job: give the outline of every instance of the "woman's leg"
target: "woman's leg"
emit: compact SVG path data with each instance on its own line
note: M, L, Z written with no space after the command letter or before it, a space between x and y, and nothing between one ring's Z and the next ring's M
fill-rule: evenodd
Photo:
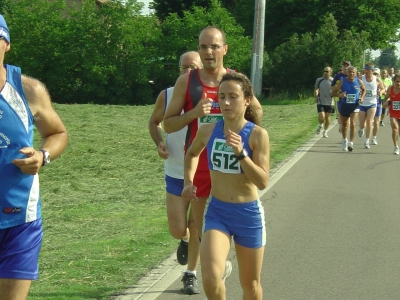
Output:
M204 291L208 299L213 300L226 300L226 292L225 285L222 279L225 268L225 264L230 248L230 236L222 231L211 229L203 233L200 248L201 267L203 286Z
M260 282L261 272L265 246L258 248L248 248L235 244L236 251L239 271L239 275L240 281L243 291L243 300L261 300L263 297L262 287Z

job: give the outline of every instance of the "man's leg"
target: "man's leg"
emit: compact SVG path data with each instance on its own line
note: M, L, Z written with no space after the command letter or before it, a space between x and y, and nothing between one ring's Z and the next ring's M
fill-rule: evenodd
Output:
M324 130L327 130L328 129L330 125L330 121L331 113L327 113L326 111L325 116L325 121Z
M199 256L200 250L199 248L200 246L199 236L192 212L192 209L190 208L188 227L189 227L190 235L192 237L190 240L188 250L188 262L187 269L193 271L195 271L199 262L200 258Z
M371 108L367 110L366 119L366 138L370 139L372 131L372 128L373 120L375 116L376 110L376 106L375 108Z
M31 280L12 279L8 279L0 278L0 299L3 300L23 300L27 299L31 283Z
M198 200L192 200L191 203L191 208L193 216L195 222L199 237L201 238L202 232L203 222L203 218L206 201L207 201L208 197L199 197Z
M318 112L318 120L319 124L317 130L316 129L316 134L320 134L321 131L324 126L324 124L325 114L323 110ZM321 108L318 109L322 109L322 105Z
M189 202L185 201L181 196L174 195L167 192L166 195L167 217L168 219L169 230L172 236L176 239L189 239L190 236L189 233L187 221L187 214L189 206Z
M361 137L364 135L364 129L366 125L366 118L367 112L361 111L359 113L359 127L358 136Z
M355 112L350 115L350 142L353 143L356 133L356 121L358 116L358 112Z

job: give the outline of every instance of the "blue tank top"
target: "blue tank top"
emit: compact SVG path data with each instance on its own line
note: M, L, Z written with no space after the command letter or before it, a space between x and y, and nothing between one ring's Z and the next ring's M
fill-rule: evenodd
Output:
M339 98L341 103L348 104L355 104L359 103L360 93L360 88L359 79L356 77L353 82L349 82L347 78L348 77L346 77L341 80L343 81L341 90L342 92L346 92L346 97L344 98Z
M208 155L208 162L209 170L219 171L225 173L237 174L244 173L240 166L240 162L237 160L235 155L231 146L227 146L223 131L224 127L224 120L219 120L216 124L214 129L206 146ZM249 146L248 141L250 135L255 125L254 123L248 121L239 133L242 139L243 148L246 149L250 158L252 157L252 151Z
M21 73L21 68L9 65L5 65L6 71L6 82L0 93L0 197L0 229L11 227L36 220L41 217L41 207L39 193L39 180L38 175L30 175L22 173L20 169L12 163L13 159L27 157L19 152L22 147L33 147L33 135L34 119L26 100L22 86Z

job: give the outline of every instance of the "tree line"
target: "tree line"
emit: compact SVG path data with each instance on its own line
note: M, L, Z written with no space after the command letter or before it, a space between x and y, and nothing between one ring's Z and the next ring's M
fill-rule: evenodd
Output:
M135 0L111 0L101 4L93 0L83 0L75 5L67 5L65 0L2 0L0 4L0 13L5 16L11 33L11 51L4 57L7 63L21 66L24 74L37 78L45 83L56 103L83 103L135 105L151 104L160 90L173 85L178 75L178 63L180 55L189 50L197 50L197 38L201 29L209 25L218 26L226 32L229 48L224 65L250 75L254 8L254 0L179 0L169 1L153 0L154 15L141 15L143 4ZM339 67L344 60L349 60L356 65L361 65L364 49L385 49L398 39L397 35L400 0L358 0L357 4L342 0L331 1L315 0L277 0L266 2L265 46L263 76L263 86L294 94L311 88L325 66Z

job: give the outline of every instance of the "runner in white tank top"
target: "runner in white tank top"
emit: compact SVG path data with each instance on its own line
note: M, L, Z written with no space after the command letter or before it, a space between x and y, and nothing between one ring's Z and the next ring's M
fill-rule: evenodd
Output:
M366 128L366 133L364 145L364 148L369 149L370 147L370 139L372 132L372 127L374 118L376 113L378 97L384 92L384 86L381 80L373 74L374 67L373 63L368 62L364 67L365 73L362 77L362 80L366 90L366 94L363 102L360 106L359 119L359 128L358 134L361 138L364 134L364 128Z

